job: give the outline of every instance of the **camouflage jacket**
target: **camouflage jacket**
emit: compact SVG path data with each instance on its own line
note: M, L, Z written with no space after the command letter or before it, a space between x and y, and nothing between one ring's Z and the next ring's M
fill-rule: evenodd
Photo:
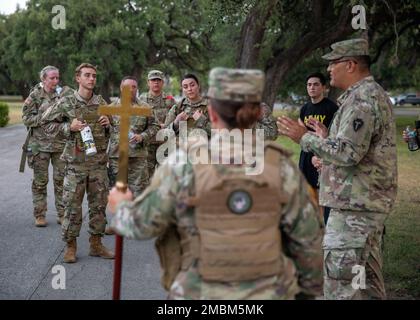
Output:
M260 119L256 124L256 129L263 129L264 131L264 138L267 140L276 140L278 136L278 130L276 122L276 119L273 117L272 112L267 104L263 103L261 103L262 110L262 114Z
M61 159L69 163L80 164L87 163L91 164L100 163L106 163L108 159L106 151L109 140L110 132L110 127L112 127L112 118L109 116L111 126L107 128L101 126L96 120L100 117L97 111L100 105L107 105L106 101L99 95L93 94L91 98L87 101L75 90L74 93L66 96L57 101L54 105L50 106L43 115L41 121L47 133L54 134L62 133L66 138L66 143L62 154ZM89 112L90 120L87 121L91 128L97 150L97 154L86 157L80 132L74 132L70 130L71 121L76 118L82 121L86 121L84 111Z
M171 108L166 118L165 122L165 126L173 130L178 133L179 128L174 129L174 121L180 112L184 112L190 117L186 120L187 124L187 131L188 133L195 128L202 129L206 132L209 137L211 136L211 125L208 114L207 107L208 101L204 98L198 102L194 103L191 103L188 98L183 98L182 100ZM193 114L199 110L202 110L202 115L196 122L193 118Z
M61 95L55 92L51 93L46 93L41 85L37 84L33 89L24 103L22 113L22 119L24 124L27 128L32 130L32 133L29 142L33 153L36 154L40 151L47 152L62 152L65 144L65 137L59 134L57 135L52 135L48 134L41 125L41 118L44 112L62 96L72 91L71 89L67 87L63 88Z
M148 104L153 108L154 115L159 125L165 123L165 119L168 113L172 106L176 103L173 97L168 95L164 93L158 96L154 96L148 92L140 94L139 100Z
M299 170L287 155L282 155L279 160L278 166L284 188L284 193L288 201L281 209L280 228L283 240L285 271L277 276L271 276L251 281L243 281L232 283L224 282L204 281L198 273L197 259L185 270L180 271L170 289L170 298L181 299L276 299L293 298L299 290L308 295L315 296L320 294L322 290L322 260L321 243L322 235L321 222L316 209L310 200L308 192L308 186ZM180 150L171 154L167 161L158 168L154 175L150 186L137 198L132 202L122 202L119 206L116 214L112 222L118 233L129 238L146 239L162 236L171 225L175 224L178 229L187 230L192 235L196 235L198 231L195 220L195 209L189 205L188 199L194 192L195 180L193 166L187 159L186 151ZM220 165L215 165L218 171L223 174L232 170L238 170L238 166ZM176 159L182 159L175 164Z
M144 146L155 136L159 129L159 127L155 120L155 118L153 115L149 117L138 116L134 116L130 117L130 130L136 134L140 134L143 138L142 142L137 144L129 143L129 157L142 157L147 156L147 151ZM120 121L120 116L112 115L113 122L113 126L111 130L111 134L109 142L108 155L111 158L118 158L119 156L118 149L119 143ZM118 100L112 103L113 105L117 105L121 102L119 98ZM136 104L145 104L136 100Z
M391 101L385 91L374 80L372 76L368 76L347 89L337 100L339 108L330 127L328 136L325 140L309 133L303 136L300 143L303 150L312 152L323 160L323 165L320 178L320 205L343 210L365 211L387 213L392 209L397 194L397 164L396 141L396 130Z

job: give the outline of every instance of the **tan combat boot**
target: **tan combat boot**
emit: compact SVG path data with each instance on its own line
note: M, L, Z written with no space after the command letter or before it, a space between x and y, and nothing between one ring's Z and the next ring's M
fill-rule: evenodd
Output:
M38 227L46 227L47 225L47 221L46 223L45 217L41 216L35 218L35 226Z
M90 250L89 254L90 256L94 256L101 257L107 259L114 259L114 253L109 250L104 246L102 245L101 240L101 236L99 235L91 235L89 239L90 245Z
M66 263L72 263L76 262L77 259L76 258L77 244L76 239L74 239L72 240L67 242L66 252L65 252L63 260Z

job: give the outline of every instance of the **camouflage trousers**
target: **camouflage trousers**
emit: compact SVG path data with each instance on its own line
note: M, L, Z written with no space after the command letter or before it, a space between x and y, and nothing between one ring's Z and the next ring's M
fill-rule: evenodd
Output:
M324 298L330 300L359 299L386 299L386 295L382 270L383 265L381 244L384 225L387 215L382 213L355 212L332 209L327 223L323 246L324 252Z
M87 193L88 206L89 210L89 228L88 232L93 235L103 235L107 223L105 213L107 203L108 187L108 181L106 163L97 163L92 163L79 165L71 164L67 164L64 182L64 188L63 199L65 207L65 214L62 229L62 237L65 242L75 239L79 236L82 223L82 204L85 192Z
M147 163L149 174L150 179L152 178L157 165L156 154L159 144L151 144L147 146L148 150L148 154Z
M30 166L33 170L32 192L33 204L34 209L33 213L35 217L45 217L47 209L47 186L49 178L49 165L51 161L53 169L53 179L55 199L55 205L58 217L62 217L64 215L63 194L63 186L65 162L60 159L61 152L42 152L42 151L32 157Z
M133 193L134 197L140 195L149 184L149 172L148 161L146 157L130 157L128 164L128 185L130 189ZM108 172L110 180L110 188L112 188L115 184L118 173L118 158L110 158L108 164Z

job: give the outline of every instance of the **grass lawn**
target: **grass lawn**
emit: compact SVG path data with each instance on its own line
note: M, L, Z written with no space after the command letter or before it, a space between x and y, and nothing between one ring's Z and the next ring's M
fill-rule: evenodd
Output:
M12 125L15 124L20 123L23 121L21 120L22 112L23 100L21 96L6 96L2 95L4 96L0 96L0 102L5 103L7 103L9 107L9 117L10 119L8 125Z
M385 249L384 256L384 275L390 298L420 299L420 189L419 185L420 169L420 151L412 152L409 151L406 145L398 135L398 194L396 203L394 208L386 223ZM401 133L404 128L409 124L413 129L416 118L412 117L397 117L397 133Z
M23 101L21 102L8 102L9 108L9 118L10 116L9 124L14 124L21 123L22 121L22 109Z

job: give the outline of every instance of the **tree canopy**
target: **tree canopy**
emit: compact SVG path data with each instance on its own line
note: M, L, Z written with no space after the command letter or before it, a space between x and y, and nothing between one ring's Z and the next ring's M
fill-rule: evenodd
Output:
M60 4L66 9L66 28L55 30L50 23L56 14L51 11L57 3L52 0L29 0L26 8L7 16L0 16L0 87L4 93L19 93L25 96L32 85L38 81L38 71L48 63L60 68L63 82L74 86L73 73L76 66L82 62L89 62L98 65L98 89L106 97L117 92L120 78L129 74L144 80L147 71L153 68L159 68L178 79L184 72L196 72L204 84L209 69L214 66L257 68L264 70L267 78L264 99L271 105L279 95L287 96L290 92L304 93L304 79L310 71L326 71L326 64L320 57L328 48L331 43L360 35L369 39L373 64L372 70L376 78L389 90L418 89L420 78L419 63L420 3L414 0L351 1L333 0L290 1L270 0L217 0L213 1L195 0L162 1L140 0L93 0L89 1L63 0ZM351 9L357 4L362 4L366 10L367 30L354 30L351 24L355 16ZM144 88L146 81L139 81L140 86Z

